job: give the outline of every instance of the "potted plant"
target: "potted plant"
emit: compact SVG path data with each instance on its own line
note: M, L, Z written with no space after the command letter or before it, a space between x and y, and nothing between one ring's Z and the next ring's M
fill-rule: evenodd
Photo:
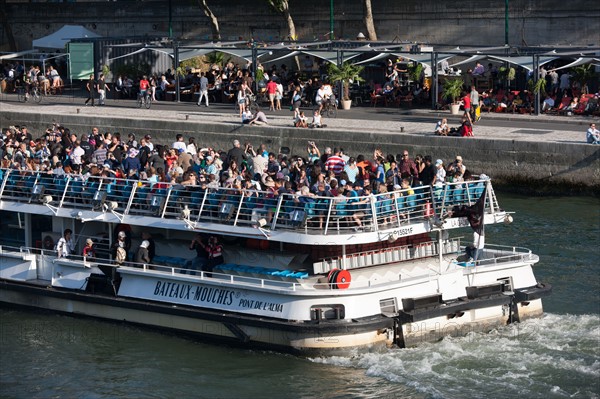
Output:
M334 64L329 64L328 71L328 77L333 82L342 82L342 98L341 100L342 108L346 110L350 109L351 101L349 91L350 84L354 82L363 82L364 80L360 75L364 68L364 67L355 65L345 61L340 68Z
M571 73L571 81L577 83L581 89L581 94L588 94L589 90L587 86L587 83L595 78L596 74L591 64L585 64L587 65L582 65L572 68Z
M451 111L453 115L458 115L460 108L459 98L463 87L464 82L462 78L449 78L444 81L443 86L443 93L444 97L451 102Z

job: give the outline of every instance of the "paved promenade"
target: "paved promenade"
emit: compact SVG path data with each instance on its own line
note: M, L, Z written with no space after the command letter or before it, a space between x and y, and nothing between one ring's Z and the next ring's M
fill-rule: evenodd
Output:
M176 121L180 122L187 121L194 123L242 124L233 104L214 104L207 108L191 103L158 102L154 104L150 110L137 108L134 101L128 100L115 101L109 99L106 106L98 107L84 106L77 97L68 101L50 101L40 104L19 103L10 95L5 95L0 102L0 116L5 112L20 112L26 114L46 114L49 123L61 121L61 116L74 115L105 118L111 117L144 120ZM540 142L585 143L585 132L593 118L577 116L532 115L484 113L480 122L474 125L475 138ZM447 117L451 126L459 127L460 116L451 116L448 111L435 111L424 109L406 109L375 107L355 107L348 111L339 110L336 118L323 117L323 121L327 126L320 135L324 135L327 130L372 133L384 135L417 135L432 136L436 120ZM287 108L280 111L265 111L271 127L292 127L292 114ZM10 122L2 118L1 127L7 127ZM311 115L310 109L305 109L305 115Z

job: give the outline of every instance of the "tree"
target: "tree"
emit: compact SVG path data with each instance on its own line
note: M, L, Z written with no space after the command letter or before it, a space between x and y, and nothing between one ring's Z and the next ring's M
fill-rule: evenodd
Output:
M200 7L203 11L205 15L209 18L212 34L212 41L221 41L221 36L217 17L216 17L207 4L206 0L197 0Z
M377 40L377 36L375 28L374 23L372 12L371 0L363 0L364 12L364 21L367 33L368 40L375 41Z
M288 34L289 40L293 41L297 40L295 25L289 9L289 0L267 0L270 6L277 12L283 15L288 27ZM297 69L300 70L300 63L299 58L296 56L294 57Z
M588 82L595 78L596 74L593 68L592 69L592 64L586 64L578 66L571 68L571 81L578 83L583 93L587 94L588 90L587 85Z
M328 69L328 78L333 82L337 82L341 81L343 85L343 100L350 100L349 87L352 82L360 82L365 81L360 75L364 68L363 66L359 66L352 64L349 62L344 62L341 67L330 63Z

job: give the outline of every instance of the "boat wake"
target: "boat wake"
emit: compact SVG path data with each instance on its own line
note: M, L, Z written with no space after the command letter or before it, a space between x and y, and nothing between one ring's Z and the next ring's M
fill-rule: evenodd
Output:
M484 333L474 333L458 338L448 337L437 343L423 345L416 348L393 350L383 353L368 353L347 357L325 357L310 359L314 362L366 370L366 374L411 387L426 397L441 398L525 397L530 398L600 398L600 315L570 315L546 314L543 318L530 320Z

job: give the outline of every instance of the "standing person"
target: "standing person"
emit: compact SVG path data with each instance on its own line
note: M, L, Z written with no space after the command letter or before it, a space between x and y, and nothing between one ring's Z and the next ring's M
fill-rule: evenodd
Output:
M464 109L464 114L468 119L471 124L472 122L471 117L470 112L471 114L471 99L470 95L463 91L461 95Z
M149 244L147 248L148 252L149 259L149 263L152 263L156 253L156 247L155 242L151 234L147 232L142 232L141 236L143 241L148 241Z
M283 98L283 94L284 90L281 81L278 80L277 83L276 103L276 108L277 110L281 110L281 101Z
M94 106L94 99L95 95L94 92L96 89L96 82L93 74L90 74L89 78L86 84L86 88L88 92L88 97L85 102L84 104L87 105L91 100L91 106Z
M189 249L196 251L196 257L192 261L191 266L190 275L195 275L195 271L205 271L208 263L209 255L206 249L206 246L203 241L201 234L197 234L190 244Z
M294 112L294 119L295 121L298 117L300 112L299 109L301 105L301 91L300 86L295 86L292 96L291 100L292 104L292 108Z
M139 84L139 94L140 98L145 98L147 92L150 86L149 82L146 75L144 75L140 81Z
M203 97L205 98L205 107L209 107L208 88L208 80L206 76L205 77L205 72L201 72L199 85L199 99L197 105L198 106L200 106L202 101Z
M96 252L94 247L94 243L92 239L90 238L89 238L86 240L86 244L82 252L84 259L89 258L95 258L96 256Z
M271 79L266 86L266 90L269 98L270 103L269 110L274 112L275 108L274 102L277 95L277 84L274 79Z
M99 95L99 104L101 106L105 106L106 92L111 90L108 85L105 81L105 77L104 74L100 74L99 79L97 83L97 88Z
M148 240L143 240L140 245L137 251L136 255L135 262L139 264L146 264L150 263L150 260L148 248L150 244Z
M481 118L477 116L477 111L479 107L479 94L474 84L471 88L470 96L471 108L471 117L472 121L476 122Z
M404 150L401 158L398 162L398 170L401 178L406 178L410 180L412 186L416 183L414 183L418 178L419 172L416 163L409 156L408 150Z
M63 234L63 235L56 244L56 249L58 258L65 258L72 254L75 250L75 244L72 239L72 229L66 229Z
M114 242L112 246L112 255L114 260L116 264L120 265L127 261L127 255L131 245L131 241L127 239L127 235L126 235L125 231L120 231L118 234L117 241Z
M206 268L209 273L207 273L207 277L211 277L212 275L211 273L216 266L225 263L222 255L223 247L218 241L217 237L211 236L208 241L208 245L204 246L205 249L208 254L208 260Z

